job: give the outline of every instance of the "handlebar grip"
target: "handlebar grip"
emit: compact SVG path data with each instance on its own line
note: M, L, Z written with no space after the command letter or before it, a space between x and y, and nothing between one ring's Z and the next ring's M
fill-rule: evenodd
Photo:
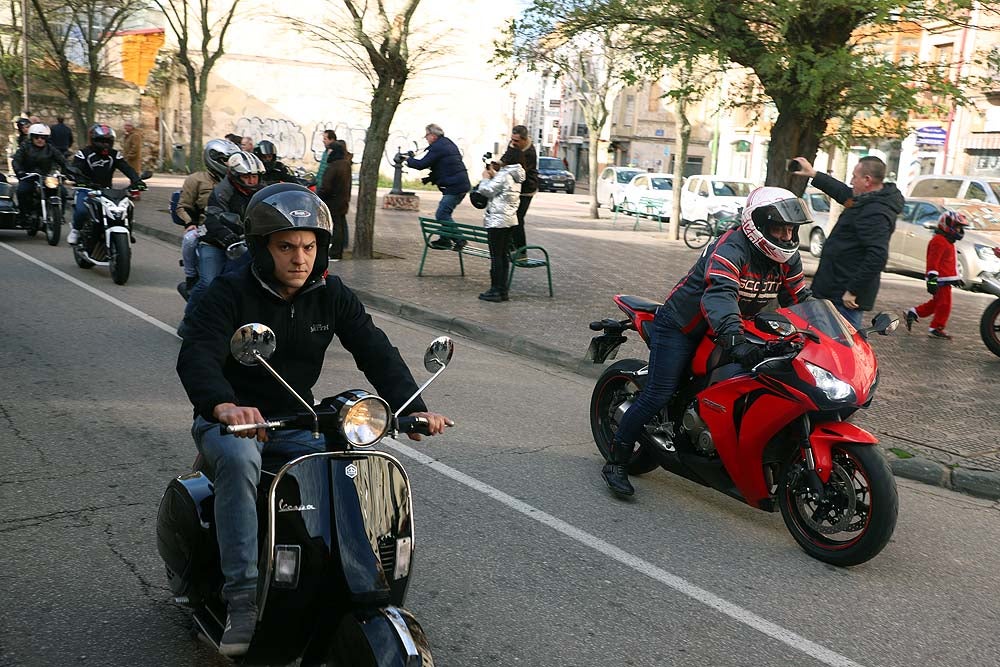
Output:
M413 433L430 436L429 427L429 421L423 417L415 417L405 416L398 419L398 428L401 433Z
M259 429L274 429L282 426L283 422L279 421L268 421L266 422L250 424L232 425L220 424L220 434L224 435L233 434L249 431L255 431Z

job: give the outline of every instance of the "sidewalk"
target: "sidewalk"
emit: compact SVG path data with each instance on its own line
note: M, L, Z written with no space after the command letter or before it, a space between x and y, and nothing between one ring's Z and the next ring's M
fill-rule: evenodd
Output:
M611 297L624 292L660 301L697 258L698 253L658 232L655 222L645 221L633 232L634 219L622 217L612 226L611 213L601 208L602 220L587 219L588 194L548 193L537 195L527 216L527 242L545 247L550 254L555 297L549 298L543 269L517 269L508 303L481 302L476 296L489 287L489 261L469 256L465 259L466 277L459 276L458 257L451 251L429 251L423 277L416 276L423 247L415 212L379 211L375 227L375 251L385 258L368 261L345 260L331 266L369 307L595 378L605 368L582 360L591 336L588 322L621 315ZM852 421L877 435L897 475L1000 501L1000 401L996 398L1000 360L986 349L978 335L979 318L989 299L983 295L957 293L950 328L956 339L950 342L930 339L919 323L909 335L903 325L890 337L874 336L872 342L880 363L881 381L871 409L859 411ZM170 192L180 186L181 177L154 177L137 208L136 230L179 243L181 229L172 224L166 211ZM884 273L877 309L897 313L927 299L922 280ZM619 350L618 358L647 358L647 351L635 335ZM456 221L474 224L481 222L480 212L463 202L455 212ZM439 194L420 191L421 215L433 215ZM803 259L807 275L814 271L817 261L806 252ZM587 407L579 406L582 420Z

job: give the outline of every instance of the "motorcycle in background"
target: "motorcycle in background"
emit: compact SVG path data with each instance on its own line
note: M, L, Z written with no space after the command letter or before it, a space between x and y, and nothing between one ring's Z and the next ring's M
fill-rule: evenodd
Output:
M272 329L260 324L246 324L235 332L229 350L241 364L261 365L304 405L300 412L259 424L220 427L225 434L258 429L310 429L316 439L325 435L328 451L286 460L264 458L257 498L260 550L256 629L243 664L285 664L300 659L303 665L379 667L433 667L433 661L425 635L413 615L403 608L415 551L413 504L407 474L396 457L369 449L385 438L402 433L427 433L427 419L399 415L449 365L454 347L450 337L436 338L425 351L424 366L432 375L394 415L385 400L362 390L345 391L311 406L298 396L267 362L278 344ZM212 475L199 455L192 471L171 481L161 501L157 518L157 548L165 563L168 581L177 602L191 608L197 627L218 649L227 617L215 527Z
M132 233L134 206L132 202L133 190L112 188L88 189L86 204L88 214L79 231L79 241L71 247L75 262L80 268L89 269L95 266L107 266L114 283L124 285L129 278L131 265L131 244L135 242ZM139 177L144 180L153 175L150 171L144 171Z
M981 274L982 281L979 287L979 291L986 292L997 297L985 310L981 318L980 327L981 338L988 349L996 355L1000 357L1000 275L996 274L991 275Z
M63 185L66 177L57 170L47 175L28 173L20 180L30 180L36 185L29 194L33 199L32 212L24 216L20 215L24 202L17 202L14 189L4 180L0 184L0 229L25 229L29 237L35 237L40 230L44 231L47 242L52 246L58 245L65 216L65 191Z
M761 345L766 359L749 370L725 360L722 352L707 335L698 346L688 376L665 408L646 425L627 468L630 475L641 475L659 467L729 495L761 510L780 511L790 534L810 557L839 566L858 565L876 556L890 540L897 520L898 500L894 477L873 435L846 421L857 409L869 407L878 383L878 367L867 337L873 331L887 336L899 323L884 313L875 317L870 328L855 331L828 301L813 299L772 313L764 312L745 322L746 341ZM604 459L610 460L612 440L620 420L644 388L648 373L647 362L628 358L611 365L597 381L589 408L594 439ZM615 356L627 330L636 331L649 346L649 328L660 303L620 294L613 299L626 316L625 320L607 319L589 324L591 330L604 332L592 339L587 357L597 364Z

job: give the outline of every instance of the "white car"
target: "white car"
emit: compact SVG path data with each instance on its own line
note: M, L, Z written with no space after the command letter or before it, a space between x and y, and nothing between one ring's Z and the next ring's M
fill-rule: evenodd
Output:
M633 214L655 216L666 220L671 214L673 198L673 175L666 173L650 173L640 172L631 179L621 192L612 199L612 206Z
M681 219L682 224L694 221L707 221L709 214L721 211L735 212L743 207L750 192L756 187L755 183L749 180L707 175L689 176L681 192Z
M634 176L643 173L643 170L634 167L608 166L602 171L598 181L597 190L598 206L608 206L613 211L617 210L617 202L621 201L624 189Z

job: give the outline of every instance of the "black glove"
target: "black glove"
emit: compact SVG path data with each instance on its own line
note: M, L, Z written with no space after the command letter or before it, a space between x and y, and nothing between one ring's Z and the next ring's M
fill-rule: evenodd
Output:
M223 248L228 248L233 245L239 243L243 240L241 236L234 233L230 233L221 239L221 243Z
M932 295L936 294L939 287L937 277L936 275L929 275L926 280L926 288L928 293Z
M720 338L719 342L728 353L731 361L738 363L747 368L751 368L764 360L764 353L761 347L753 343L747 342L745 338L742 334L732 334Z
M136 190L143 191L147 190L147 186L144 181L139 180L134 182L130 184L130 189Z

